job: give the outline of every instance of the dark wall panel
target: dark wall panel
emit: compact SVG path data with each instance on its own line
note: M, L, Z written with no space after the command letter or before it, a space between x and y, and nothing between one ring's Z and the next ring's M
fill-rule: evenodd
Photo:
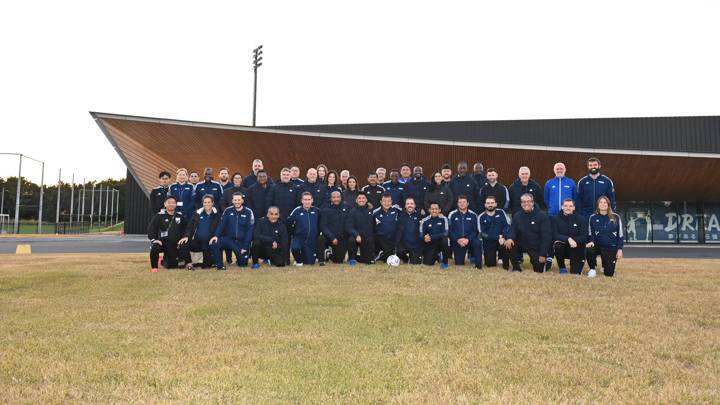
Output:
M128 169L126 184L126 197L124 233L129 234L146 234L149 221L152 214L148 197L135 180Z

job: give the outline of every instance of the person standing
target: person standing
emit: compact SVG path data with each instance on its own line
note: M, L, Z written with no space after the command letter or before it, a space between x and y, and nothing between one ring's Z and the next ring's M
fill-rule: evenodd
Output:
M215 206L219 211L221 209L222 191L222 186L217 182L213 180L213 169L207 166L204 170L204 181L197 184L195 188L195 209L200 209L202 206L202 198L207 194L212 195L214 200Z
M592 157L587 160L587 166L589 174L579 180L577 186L577 200L578 210L581 215L588 217L595 212L597 200L602 196L607 197L610 203L611 209L615 209L616 202L614 184L610 178L600 173L601 167L600 159Z
M191 218L195 210L194 207L194 188L191 184L187 182L188 178L188 171L184 168L179 168L176 173L176 183L170 186L167 194L176 197L177 203L177 210L183 213L184 217L188 220Z
M382 184L383 188L391 195L393 205L400 207L404 206L403 201L403 197L406 185L399 182L399 171L396 169L391 169L389 177L390 179Z
M261 215L267 212L267 196L271 187L269 183L269 177L265 171L266 170L259 170L256 174L256 182L248 188L245 194L245 205L255 213L259 213Z
M151 209L153 213L158 213L164 208L165 200L167 196L169 191L170 177L170 173L166 171L161 171L158 176L160 185L152 189L150 193L150 201Z
M273 184L267 194L265 207L277 206L280 213L280 220L283 221L288 217L293 209L299 205L300 191L296 186L291 183L291 173L289 168L286 167L281 169L280 178L280 182Z
M588 241L587 219L575 212L575 203L570 197L563 202L560 214L551 217L553 233L553 249L558 265L560 274L566 274L565 260L569 258L570 266L570 273L580 275L584 264L586 252L586 245Z
M565 176L566 172L566 167L564 163L559 162L554 165L553 169L555 176L553 179L549 179L545 184L544 189L544 196L548 212L548 216L553 217L559 214L564 201L568 199L576 200L576 192L577 188L574 180Z
M483 163L479 162L475 162L473 166L473 172L472 176L478 185L478 189L482 188L487 182L486 173L485 175ZM482 206L484 202L482 201L478 201L478 205Z
M592 278L596 276L597 256L600 255L602 260L603 274L607 277L613 277L617 261L623 258L624 234L624 229L620 216L613 212L611 205L611 200L605 196L598 197L596 212L589 219L589 226L588 233L589 241L587 245L587 256L589 268L588 277Z
M408 198L413 198L416 209L422 218L427 215L424 204L425 200L424 198L430 184L425 178L423 174L423 169L420 165L413 168L413 176L412 180L405 183L405 188L403 196L404 202Z
M254 159L252 163L251 174L244 178L242 183L242 187L248 189L257 182L257 176L259 171L264 171L264 166L262 160L258 159ZM270 185L274 184L272 180L269 175L267 178L267 183ZM258 214L263 214L267 211L263 211Z
M435 172L433 175L431 184L424 196L424 203L425 211L429 213L430 204L434 202L438 203L440 207L442 216L447 216L451 210L454 199L453 194L447 182L443 178L440 172Z
M519 167L518 177L509 188L510 209L513 214L517 211L521 210L520 197L527 193L532 194L536 203L538 208L542 210L546 210L546 207L542 189L538 183L531 178L531 173L529 167L525 166Z
M479 201L482 202L489 196L494 196L498 207L504 210L507 210L509 205L509 193L507 187L498 181L498 171L494 168L489 168L486 173L487 179L487 184L480 189L479 197Z
M533 195L528 193L521 196L521 205L522 209L513 216L508 237L505 242L506 248L511 249L510 258L513 267L511 271L521 271L520 262L521 255L520 251L526 252L529 256L534 271L541 273L545 271L546 256L552 243L552 227L548 216L540 210L535 208L535 204Z
M313 205L319 208L326 204L327 196L327 192L328 190L326 185L318 180L318 174L317 169L313 168L309 168L306 174L306 180L300 188L301 193L308 192L312 195L313 199Z
M376 173L370 172L367 179L368 184L361 189L367 196L369 205L373 208L378 208L380 205L380 201L382 197L385 193L385 189L378 184L378 179Z
M452 209L457 209L457 199L462 195L466 197L469 205L469 209L475 212L478 210L477 199L479 188L476 181L468 173L468 166L466 161L460 161L457 166L457 173L451 180L449 184L450 188L454 197Z

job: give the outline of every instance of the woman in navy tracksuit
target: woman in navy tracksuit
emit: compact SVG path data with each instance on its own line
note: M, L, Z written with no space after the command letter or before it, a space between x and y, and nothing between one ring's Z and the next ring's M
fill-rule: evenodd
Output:
M622 249L624 244L624 234L623 225L620 216L613 212L610 205L610 201L606 196L601 196L597 201L595 214L590 216L588 230L589 242L587 245L587 258L590 269L587 277L596 277L597 255L601 255L604 275L611 278L614 274L617 260L622 259L623 255Z
M203 197L203 207L194 212L188 226L185 231L184 240L180 243L188 243L191 252L202 252L203 256L202 264L202 268L206 269L212 267L213 261L212 250L209 244L209 240L215 233L216 228L220 220L220 215L214 205L214 198L210 195ZM188 269L193 269L192 263L187 264Z

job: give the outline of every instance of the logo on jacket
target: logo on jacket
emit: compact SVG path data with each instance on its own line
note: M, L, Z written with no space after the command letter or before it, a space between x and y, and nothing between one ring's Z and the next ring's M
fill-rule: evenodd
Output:
M177 224L180 224L181 220L181 218L177 217L176 216L175 221Z

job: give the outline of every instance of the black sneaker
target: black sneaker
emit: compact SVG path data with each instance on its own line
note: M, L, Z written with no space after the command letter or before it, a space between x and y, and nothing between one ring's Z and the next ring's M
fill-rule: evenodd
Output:
M325 266L325 262L323 261L324 262L319 262L319 266Z

